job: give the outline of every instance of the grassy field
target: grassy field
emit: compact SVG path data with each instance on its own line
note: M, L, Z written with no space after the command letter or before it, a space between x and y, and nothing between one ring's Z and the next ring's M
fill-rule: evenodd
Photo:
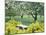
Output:
M17 21L22 22L24 25L28 25L32 23L34 20L32 16L23 16L23 18L20 17L22 16L14 16L16 17L12 17ZM44 21L44 17L42 16L43 17L38 16L37 19L37 21ZM6 17L6 21L10 20L10 17Z
M21 34L24 33L22 34L27 33L31 33L40 32L44 32L44 17L42 15L41 17L39 16L38 15L37 20L35 24L34 25L34 21L32 17L33 16L23 16L23 18L20 17L22 16L14 16L16 17L11 17L15 19L10 19L10 17L6 17L5 20L6 21L5 24L6 28L5 26L6 29L5 32L6 35L12 35L17 34ZM20 24L27 25L28 26L27 30L16 30L16 26ZM34 29L35 27L35 31Z

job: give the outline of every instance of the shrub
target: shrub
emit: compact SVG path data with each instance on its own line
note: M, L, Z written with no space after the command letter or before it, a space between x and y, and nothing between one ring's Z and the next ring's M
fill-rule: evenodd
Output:
M9 31L9 34L12 34L16 33L16 26L23 23L19 22L18 22L14 20L9 20L9 21L5 23L5 28L6 26L5 30L5 34L6 32L8 34Z
M21 22L17 22L16 20L8 20L10 21L6 22L6 29L5 33L8 34L14 34L12 35L16 34L25 33L29 33L40 32L44 32L44 24L45 23L41 22L36 21L36 22L29 25L27 29L28 30L20 30L22 29L18 30L17 31L16 26L22 24Z
M34 33L35 32L44 32L44 23L41 22L40 24L37 20L36 23L33 23L29 25L29 30L27 31L32 32Z

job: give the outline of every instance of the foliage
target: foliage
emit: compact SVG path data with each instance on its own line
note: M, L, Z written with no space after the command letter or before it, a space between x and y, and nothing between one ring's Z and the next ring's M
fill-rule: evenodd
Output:
M29 31L32 32L30 31L31 29L33 33L36 32L44 32L44 23L41 22L41 23L37 21L35 22L37 23L31 23L33 24L29 25Z
M43 22L39 23L41 22L36 21L35 25L34 23L30 24L27 28L27 30L23 29L25 30L20 30L22 29L18 30L17 31L16 26L23 23L19 22L18 22L14 20L8 20L10 21L6 22L6 28L5 32L7 35L9 30L11 31L9 33L14 35L15 34L25 33L29 33L40 32L44 32L44 26Z
M5 10L5 15L7 16L11 16L9 17L14 16L12 17L17 16L21 16L22 19L23 17L23 15L31 15L33 18L35 22L37 19L37 15L39 15L43 16L44 14L44 3L40 2L35 3L37 2L30 2L18 1L10 0L12 1L7 2L6 0L5 7L6 5Z
M33 14L37 12L37 14L38 14L42 15L40 14L44 15L44 3L38 2L30 2L18 1L11 0L11 1L8 0L9 2L6 1L5 6L7 7L5 8L6 10L6 16L11 16L20 15L24 14L22 15L31 15L32 11L33 13ZM6 5L6 4L7 4L8 5Z
M6 17L8 16L8 17L10 17L10 18L5 18L6 22L5 22L5 33L6 35L14 35L14 34L20 34L20 33L35 33L35 32L44 32L44 21L43 20L44 20L44 3L41 2L26 2L26 1L24 2L24 1L6 0L6 2L5 2L5 15ZM20 29L20 30L18 30L16 28L17 25L24 24L25 23L25 24L29 24L27 28L27 30L24 29L24 30L22 30ZM40 17L38 15L40 15ZM16 17L17 16L17 17ZM43 17L42 16L43 16ZM21 21L21 22L20 22ZM34 22L35 21L35 22ZM30 23L30 24L29 23Z
M12 34L16 33L16 26L22 23L20 22L18 22L14 20L8 20L10 21L6 22L5 26L6 24L5 28L6 26L5 30L5 34L6 32L8 35L8 31L11 35Z

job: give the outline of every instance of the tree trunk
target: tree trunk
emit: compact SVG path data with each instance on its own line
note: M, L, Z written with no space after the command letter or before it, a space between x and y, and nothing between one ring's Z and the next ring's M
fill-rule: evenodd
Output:
M22 13L21 18L23 18L23 14Z
M37 18L37 11L35 14L31 13L32 17L33 17L35 22L36 22Z
M35 13L34 21L36 22L37 18L37 13Z

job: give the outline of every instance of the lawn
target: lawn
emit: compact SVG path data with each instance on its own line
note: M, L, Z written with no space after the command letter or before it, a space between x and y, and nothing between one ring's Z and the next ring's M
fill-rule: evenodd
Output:
M22 17L24 18L21 18L21 16L17 16L13 17L16 21L22 22L24 25L28 25L32 23L34 21L32 16L26 16L28 15ZM44 17L42 16L43 17L37 16L37 21L44 21ZM10 17L6 17L6 21L10 20Z
M32 17L33 16L23 16L23 18L20 17L22 16L14 16L16 17L11 17L15 19L10 19L10 17L5 18L5 22L6 20L5 25L6 26L5 29L6 27L5 34L7 35L12 34L12 35L16 34L29 33L40 32L44 32L44 17L42 16L43 17L38 16L37 18L38 18L35 24L34 25L34 21ZM18 30L16 28L16 26L19 25L20 25L20 24L28 26L27 29L28 30L20 30L22 29Z

